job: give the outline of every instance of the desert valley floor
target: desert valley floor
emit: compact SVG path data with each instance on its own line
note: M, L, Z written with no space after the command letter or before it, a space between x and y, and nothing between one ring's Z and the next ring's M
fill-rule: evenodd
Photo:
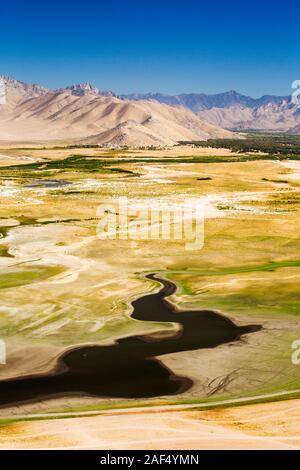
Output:
M160 149L122 149L50 147L18 148L3 145L0 151L0 337L7 347L7 363L0 366L0 434L2 447L16 447L21 432L28 433L28 445L38 445L33 436L37 433L49 436L39 445L47 447L75 447L78 436L51 439L58 421L66 428L68 420L46 421L48 417L71 415L77 421L104 419L93 415L120 409L124 410L149 406L161 407L178 406L189 408L177 411L173 418L192 423L192 429L216 419L216 426L226 423L232 435L243 439L242 432L274 437L274 430L258 428L259 412L251 418L253 426L235 428L229 424L228 417L235 409L208 411L209 407L250 403L263 413L269 413L271 405L277 407L280 417L273 426L284 439L283 445L299 446L299 429L288 425L283 403L261 405L257 403L293 398L295 416L299 417L300 367L292 363L292 344L300 338L298 323L300 262L299 240L300 164L298 160L264 159L264 154L239 154L223 148L216 149L186 145ZM181 331L177 321L142 320L132 317L134 302L144 296L159 292L161 285L152 273L178 287L167 299L170 305L182 312L207 311L219 313L225 321L230 320L242 333L213 345L161 353L148 370L153 374L159 367L160 381L185 380L185 387L170 387L171 393L135 394L127 391L123 396L115 373L113 380L114 393L95 393L62 386L56 391L21 394L22 387L36 387L37 381L61 376L68 364L60 359L83 350L81 361L88 356L91 347L108 349L134 340L152 345L170 341ZM105 200L114 200L126 196L130 202L140 205L168 202L179 204L186 198L201 198L204 202L204 245L200 250L186 251L183 241L157 240L101 240L97 235L98 207ZM140 376L128 367L119 372L132 380L132 388L138 387ZM237 409L235 419L248 420L246 406ZM156 426L155 417L145 411L151 429ZM85 442L86 447L97 447L95 435ZM177 428L171 422L172 414L166 417L166 427ZM23 423L36 417L43 421ZM198 437L192 433L190 443ZM114 424L119 415L114 411Z

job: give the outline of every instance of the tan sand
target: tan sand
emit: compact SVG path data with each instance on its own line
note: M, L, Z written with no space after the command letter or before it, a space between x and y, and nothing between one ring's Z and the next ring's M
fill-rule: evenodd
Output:
M124 449L152 449L156 450L165 449L173 450L232 449L281 449L289 450L300 449L300 400L287 401L208 411L179 411L173 412L148 410L134 411L126 410L107 412L97 416L36 421L14 424L0 428L0 449L98 449L103 450Z

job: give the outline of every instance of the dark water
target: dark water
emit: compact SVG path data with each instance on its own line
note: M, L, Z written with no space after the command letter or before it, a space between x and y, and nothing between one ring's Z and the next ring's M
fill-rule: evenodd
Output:
M63 186L71 185L72 183L68 181L63 180L45 179L38 179L40 180L35 180L31 183L30 184L26 184L25 187L30 188L56 188L65 187Z
M167 339L155 339L145 336L135 336L121 339L113 346L100 346L78 347L62 355L58 361L57 372L52 375L6 380L0 382L0 406L31 400L35 401L48 397L73 393L107 397L133 398L152 397L182 393L192 387L192 382L189 378L177 376L160 362L156 357L175 352L194 350L204 348L210 348L239 339L241 335L258 331L261 326L255 325L237 326L229 319L213 311L178 311L167 302L166 297L175 292L176 287L171 281L162 279L152 273L146 278L159 281L163 287L158 293L146 295L132 302L133 309L132 318L142 321L176 322L181 325L181 330L172 337Z

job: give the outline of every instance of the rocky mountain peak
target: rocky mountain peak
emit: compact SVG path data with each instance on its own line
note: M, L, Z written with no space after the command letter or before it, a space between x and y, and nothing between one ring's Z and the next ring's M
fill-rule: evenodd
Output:
M111 91L103 91L99 89L88 82L84 83L74 84L65 88L62 88L57 91L66 92L68 92L75 96L84 96L88 95L101 96L108 96L113 97L117 95Z

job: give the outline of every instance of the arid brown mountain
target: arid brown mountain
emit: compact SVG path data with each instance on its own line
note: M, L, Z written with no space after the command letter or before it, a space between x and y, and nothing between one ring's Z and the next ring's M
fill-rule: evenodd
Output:
M191 110L202 119L207 121L214 125L231 130L263 130L294 133L299 133L300 121L300 106L292 104L291 97L280 97L267 95L257 99L255 99L240 94L233 91L214 95L196 94L183 94L174 96L161 94L142 94L124 95L124 98L137 101L146 99L168 104L173 105L181 105Z
M0 81L4 84L6 92L6 102L9 108L13 108L16 104L28 99L44 95L48 93L49 89L36 84L27 84L0 74Z
M104 91L100 90L89 83L82 83L78 84L75 84L55 91L60 92L69 92L75 96L83 96L87 95L102 96L114 96L115 98L116 94L115 93L109 90L108 91Z
M300 106L293 104L290 97L263 96L257 100L232 91L215 95L195 94L184 94L175 96L159 94L138 94L117 96L111 91L102 91L88 83L78 84L53 91L39 85L30 85L4 76L0 77L6 88L6 104L0 104L0 140L18 141L73 140L82 143L118 146L119 145L172 145L181 140L205 140L211 138L229 138L234 136L230 131L261 130L294 133L300 133Z
M251 108L238 106L234 106L226 108L214 108L197 113L198 116L210 122L228 129L237 130L261 130L291 133L297 134L300 124L300 106L293 105L289 99L285 99L278 103L269 102L255 108Z
M87 84L73 86L55 91L51 91L37 85L29 85L4 77L7 95L7 103L0 106L0 140L13 141L24 141L74 140L84 143L115 145L132 145L136 146L149 145L172 145L181 140L204 140L217 137L221 138L232 137L232 133L219 128L202 120L191 111L184 107L178 106L171 106L154 101L141 101L137 102L121 99L109 93L104 95L98 90Z

